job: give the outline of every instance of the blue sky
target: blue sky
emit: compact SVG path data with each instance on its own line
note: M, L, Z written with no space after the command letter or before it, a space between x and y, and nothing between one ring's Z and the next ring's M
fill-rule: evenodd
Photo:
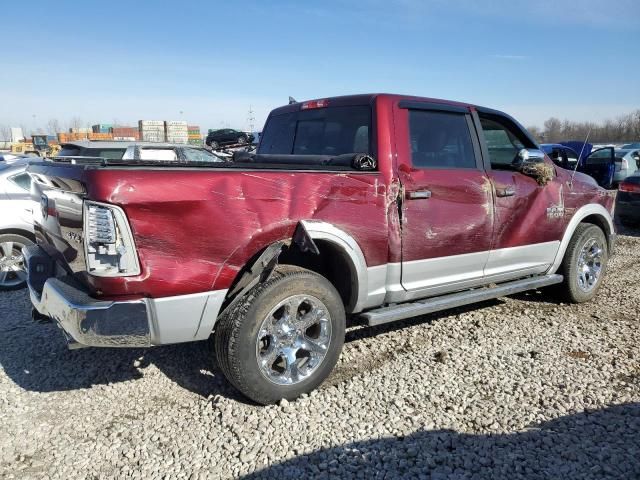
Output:
M7 2L2 8L2 48L0 67L0 125L44 126L51 117L64 123L77 116L85 123L118 121L133 124L139 119L184 119L207 128L225 125L246 129L249 105L255 110L256 124L261 127L270 109L285 103L290 94L299 100L352 93L377 92L404 93L466 101L506 110L527 125L540 124L550 115L577 120L600 120L640 108L640 1L510 0L363 0L206 2L197 0L161 2L112 0L105 2L31 1L27 12L21 2Z

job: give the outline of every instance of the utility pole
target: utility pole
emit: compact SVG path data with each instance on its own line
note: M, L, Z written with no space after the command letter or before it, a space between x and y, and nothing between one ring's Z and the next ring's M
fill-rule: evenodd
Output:
M249 129L249 132L254 132L255 126L255 117L253 109L252 111L252 107L250 104L249 110L247 116L247 121Z

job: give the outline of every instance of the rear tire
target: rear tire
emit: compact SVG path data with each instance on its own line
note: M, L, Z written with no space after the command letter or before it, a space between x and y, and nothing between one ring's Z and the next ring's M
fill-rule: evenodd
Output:
M22 250L27 246L33 245L33 241L24 236L16 234L0 234L0 291L13 290L24 288L26 285L26 274L22 254Z
M563 282L558 290L564 300L573 303L581 303L589 301L594 298L602 283L604 277L609 256L607 240L603 231L597 226L590 224L580 224L576 229L567 247L560 271L564 277Z
M218 365L230 383L247 397L260 404L271 404L283 399L292 400L316 388L328 377L337 362L344 342L345 330L345 311L340 295L327 279L316 273L299 267L289 266L278 266L267 281L253 288L218 320L213 340Z
M242 145L246 143L247 142L247 138L245 136L241 136L237 138L237 143Z

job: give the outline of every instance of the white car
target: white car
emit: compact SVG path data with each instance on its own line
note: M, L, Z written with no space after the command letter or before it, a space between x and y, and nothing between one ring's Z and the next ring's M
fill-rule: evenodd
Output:
M22 159L8 163L0 162L0 290L5 290L21 288L26 285L26 275L22 253L23 247L34 244L34 231L32 217L32 210L38 207L38 203L31 199L30 192L31 179L26 169L30 159Z

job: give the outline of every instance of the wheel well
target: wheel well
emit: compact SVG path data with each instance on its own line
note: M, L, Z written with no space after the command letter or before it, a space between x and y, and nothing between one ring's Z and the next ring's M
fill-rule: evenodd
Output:
M279 256L278 263L299 266L315 272L323 276L329 280L339 293L345 306L345 310L350 313L353 309L357 300L358 284L357 274L346 252L341 247L330 241L315 238L314 242L320 253L304 252L294 246L290 247Z
M608 222L601 216L596 214L592 214L587 216L581 220L581 223L593 224L593 225L597 226L604 232L609 248L611 248L611 236L612 232L610 230Z
M0 229L0 234L10 234L19 235L25 237L29 239L35 243L36 241L35 235L31 232L25 230L17 229Z

